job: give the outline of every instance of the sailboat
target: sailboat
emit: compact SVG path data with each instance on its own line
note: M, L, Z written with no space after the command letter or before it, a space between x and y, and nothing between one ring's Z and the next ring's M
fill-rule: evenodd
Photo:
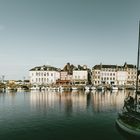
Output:
M138 77L139 63L139 59L140 43L140 21L139 24L139 33L138 46L137 63L137 69L136 86L136 90L135 95L134 97L129 95L128 96L124 101L124 106L122 110L123 111L118 114L118 118L116 119L116 123L119 128L129 134L133 136L135 136L140 137L140 98L138 92Z

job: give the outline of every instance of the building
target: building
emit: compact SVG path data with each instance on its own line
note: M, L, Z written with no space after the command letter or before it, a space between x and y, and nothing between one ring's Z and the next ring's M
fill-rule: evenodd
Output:
M111 65L105 65L99 64L101 65L95 65L92 69L92 84L97 85L103 84L108 85L113 85L111 84L120 85L134 85L136 82L136 66L134 65L125 63L123 66Z
M67 71L61 70L60 73L60 79L57 80L57 84L60 85L70 85L72 81L72 74L68 74L70 73Z
M63 69L60 73L60 80L67 80L71 81L72 79L72 74L69 74L68 71L63 71Z
M76 68L73 64L67 63L64 67L60 72L60 78L61 79L57 80L57 84L62 85L71 85L72 83L72 79L73 69Z
M41 66L35 67L30 70L29 71L30 82L31 84L42 85L46 85L55 84L56 82L56 80L60 79L60 69L50 66L46 65L48 66L45 65L43 66Z
M105 65L99 64L101 65L95 65L92 70L92 84L94 85L98 85L103 84L108 85L117 84L117 78L116 67L118 66L114 65Z
M125 86L127 83L128 73L124 67L125 66L118 66L117 69L117 85L121 85Z
M135 85L136 83L137 70L136 65L129 64L128 65L125 61L124 68L127 72L128 73L127 78L127 83L125 84L130 85Z
M79 64L78 67L79 68L74 69L73 72L72 83L75 85L85 85L89 83L89 70L85 64L82 68Z

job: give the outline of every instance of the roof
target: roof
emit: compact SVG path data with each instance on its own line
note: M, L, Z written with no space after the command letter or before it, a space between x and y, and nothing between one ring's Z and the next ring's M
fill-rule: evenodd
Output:
M136 65L131 64L127 64L125 61L124 66L124 67L129 68L136 68Z
M60 71L60 69L49 65L44 65L42 66L37 66L29 70L30 71Z
M92 68L95 69L108 68L113 68L113 69L117 68L117 65L105 65L99 64L101 65L96 65Z
M110 68L114 69L119 68L136 68L136 65L130 64L125 63L123 66L113 65L105 65L99 64L101 65L96 65L92 68L95 69L99 69L100 70L102 68Z
M136 68L136 65L128 64L127 63L127 68Z

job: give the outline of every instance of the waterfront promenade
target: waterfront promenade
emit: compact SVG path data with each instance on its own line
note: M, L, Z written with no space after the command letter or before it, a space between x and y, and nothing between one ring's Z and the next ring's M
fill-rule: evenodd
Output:
M9 86L10 85L1 83L0 86L0 90L1 92L12 91L30 91L34 90L41 91L51 91L49 90L58 91L66 91L79 90L81 91L88 90L86 91L91 90L95 90L100 91L100 90L104 91L108 90L112 91L112 90L135 90L135 86L131 85L121 86L115 86L115 88L113 89L113 86L109 85L101 85L97 86L89 85L59 85L55 84L51 85L31 85L30 83L26 84L13 84Z

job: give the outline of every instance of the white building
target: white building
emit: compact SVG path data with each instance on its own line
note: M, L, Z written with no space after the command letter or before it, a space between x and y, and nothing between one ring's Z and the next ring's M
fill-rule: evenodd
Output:
M125 67L119 66L117 70L117 85L126 85L128 77L128 72L123 68Z
M40 85L44 85L55 84L56 82L56 80L60 79L60 74L59 69L51 66L49 66L43 65L45 66L40 66L33 68L29 71L30 83L33 84Z
M73 84L74 84L77 85L75 84L82 85L86 85L88 81L88 70L73 70L73 79L72 77Z

